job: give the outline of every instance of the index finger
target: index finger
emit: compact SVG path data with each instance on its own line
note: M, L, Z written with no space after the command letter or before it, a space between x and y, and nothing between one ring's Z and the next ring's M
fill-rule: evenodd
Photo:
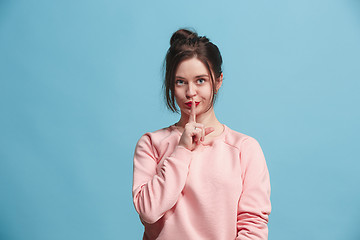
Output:
M191 105L190 115L189 118L189 122L196 122L196 117L195 109L196 105L195 107L195 102L196 101L192 100Z

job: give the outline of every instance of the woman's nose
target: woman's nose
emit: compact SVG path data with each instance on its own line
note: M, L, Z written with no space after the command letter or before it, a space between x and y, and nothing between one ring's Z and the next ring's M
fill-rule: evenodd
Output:
M188 98L194 97L196 94L196 87L191 84L189 84L188 87L186 94Z

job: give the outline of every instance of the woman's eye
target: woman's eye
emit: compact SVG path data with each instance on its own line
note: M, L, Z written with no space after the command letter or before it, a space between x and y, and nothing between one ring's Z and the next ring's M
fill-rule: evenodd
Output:
M182 80L176 80L176 85L183 85L184 83L184 81Z
M203 84L205 81L205 79L199 79L196 81L200 84Z

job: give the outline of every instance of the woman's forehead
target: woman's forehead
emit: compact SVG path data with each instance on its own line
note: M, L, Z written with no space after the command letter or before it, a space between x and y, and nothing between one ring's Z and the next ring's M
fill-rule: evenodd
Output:
M185 77L183 78L189 77L193 77L207 75L208 77L209 73L208 70L206 66L203 62L196 58L192 58L190 59L185 60L181 62L180 62L175 73L176 77Z

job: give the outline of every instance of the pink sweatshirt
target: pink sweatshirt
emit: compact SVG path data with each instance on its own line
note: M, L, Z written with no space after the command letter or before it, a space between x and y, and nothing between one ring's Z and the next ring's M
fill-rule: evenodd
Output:
M268 216L271 211L269 174L263 153L257 141L253 138L230 129L226 125L222 134L206 145L199 145L195 150L190 151L183 147L177 146L180 139L181 133L174 125L154 132L144 134L137 143L134 156L133 189L133 199L135 207L145 228L143 239L188 240L244 240L267 239L268 233Z

